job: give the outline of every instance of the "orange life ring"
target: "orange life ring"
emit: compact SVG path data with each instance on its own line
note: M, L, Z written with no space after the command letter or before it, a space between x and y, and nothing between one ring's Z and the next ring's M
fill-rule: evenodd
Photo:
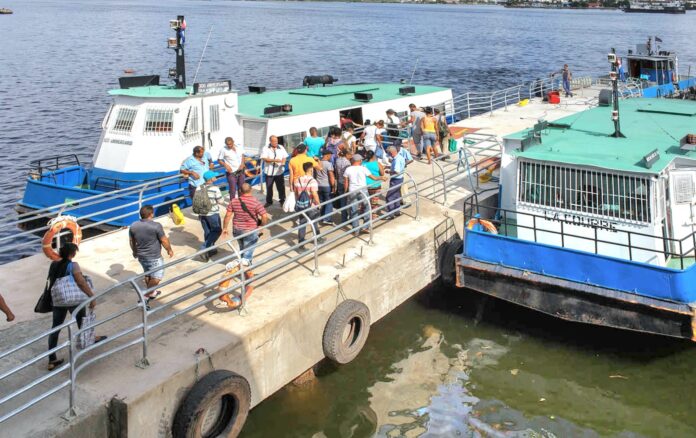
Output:
M59 254L52 247L53 240L58 233L67 228L73 233L72 243L79 245L82 238L82 232L76 218L71 216L58 216L47 223L49 227L42 239L42 249L45 255L50 259L54 261L60 260Z
M254 178L259 175L260 170L257 166L258 162L254 159L248 158L245 161L245 176L249 178ZM247 165L251 164L252 166L251 168Z
M220 282L217 287L218 290L223 290L230 287L233 279L238 278L232 274L234 274L239 271L240 267L239 261L228 264L227 269L223 274L223 281ZM223 294L220 298L220 300L226 303L229 309L237 309L241 304L241 299L233 294ZM246 285L244 298L247 299L253 293L254 287L251 285ZM246 270L244 274L247 281L252 278L254 275L251 270Z
M495 226L492 222L483 219L477 218L472 218L467 224L467 229L473 229L473 225L479 224L483 226L486 231L492 234L498 234L497 228Z

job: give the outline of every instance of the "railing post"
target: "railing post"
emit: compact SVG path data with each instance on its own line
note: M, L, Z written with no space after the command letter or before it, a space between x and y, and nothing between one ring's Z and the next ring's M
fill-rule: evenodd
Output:
M139 303L142 310L142 326L141 332L143 340L142 343L142 358L135 365L140 368L145 368L149 366L148 351L147 341L148 331L147 299L140 288L134 280L130 280L131 285L139 296Z
M598 228L596 227L594 227L594 238L595 250L595 254L598 254Z
M504 99L504 103L505 109L503 110L507 111L508 109L507 99L508 89L505 89Z
M631 235L632 233L630 231L626 234L628 234L628 244L629 256L629 260L631 261L633 260L632 255L632 248Z
M536 215L532 215L533 221L533 229L534 241L536 244L537 240L537 234L536 219Z
M318 257L318 238L317 234L318 234L316 226L314 220L310 219L310 217L305 213L307 212L303 210L301 213L305 218L311 227L313 232L314 250L314 269L312 273L313 276L319 276Z
M561 247L565 248L564 231L564 222L561 221L560 223L561 225Z
M374 242L373 239L373 230L372 209L370 199L362 189L357 192L364 198L367 205L368 214L369 238L368 245L372 246Z
M69 405L69 409L65 416L67 420L73 418L77 415L75 407L76 379L76 371L74 349L74 344L72 322L67 326L68 332L69 363L70 365L70 384ZM77 315L72 317L76 322L77 318Z
M680 258L680 262L681 270L685 269L684 268L684 261L683 244L682 246L683 240L679 240L679 247L680 251L679 252Z
M407 172L403 172L404 175L408 176L409 180L410 179L414 186L415 198L416 214L414 219L419 221L420 217L419 214L420 210L419 201L419 192L417 183L413 177L408 173ZM403 188L403 184L405 184L405 180L402 184L401 190ZM402 198L403 201L403 195L401 198Z

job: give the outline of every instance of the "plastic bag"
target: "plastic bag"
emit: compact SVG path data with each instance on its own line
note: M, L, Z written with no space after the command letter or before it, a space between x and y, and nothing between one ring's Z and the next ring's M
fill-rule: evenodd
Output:
M172 207L171 213L172 219L175 225L180 225L184 224L184 216L179 207L177 204L173 204Z
M91 327L80 333L79 334L77 340L77 345L78 349L84 349L94 344L95 342L95 328ZM86 309L86 316L83 317L81 322L82 328L93 326L96 321L96 317L94 311L88 307Z
M290 192L288 196L286 196L286 199L283 205L283 211L287 213L294 212L295 210L295 205L296 203L295 196L294 192Z

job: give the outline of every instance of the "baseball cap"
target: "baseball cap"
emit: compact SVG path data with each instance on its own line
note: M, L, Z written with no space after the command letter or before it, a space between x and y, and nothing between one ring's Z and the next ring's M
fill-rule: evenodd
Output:
M212 171L206 171L203 175L204 180L207 181L217 177L218 175L216 172Z

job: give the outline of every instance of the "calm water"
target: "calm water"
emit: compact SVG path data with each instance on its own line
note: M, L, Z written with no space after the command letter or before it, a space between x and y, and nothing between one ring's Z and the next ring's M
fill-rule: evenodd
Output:
M576 75L605 73L607 51L613 46L623 50L656 34L680 54L681 66L696 65L696 13L681 16L626 14L616 11L552 11L434 5L197 1L4 1L0 6L14 9L15 15L0 17L0 152L3 164L0 179L0 214L9 219L13 203L21 196L30 159L75 152L89 159L99 137L99 126L109 103L107 92L128 67L140 74L158 73L164 76L173 62L172 52L165 49L169 20L179 14L187 15L188 76L191 83L209 30L212 36L198 75L199 80L229 79L242 91L251 83L274 88L299 86L305 74L334 74L343 82L392 81L410 77L415 67L414 82L448 86L459 92L500 88L547 75L567 61ZM696 436L694 385L691 371L696 368L696 351L680 343L562 324L500 304L491 307L476 325L471 297L437 291L407 303L375 327L365 351L355 362L339 370L323 369L321 378L309 387L284 389L253 411L245 436L351 437L368 436L481 436Z

